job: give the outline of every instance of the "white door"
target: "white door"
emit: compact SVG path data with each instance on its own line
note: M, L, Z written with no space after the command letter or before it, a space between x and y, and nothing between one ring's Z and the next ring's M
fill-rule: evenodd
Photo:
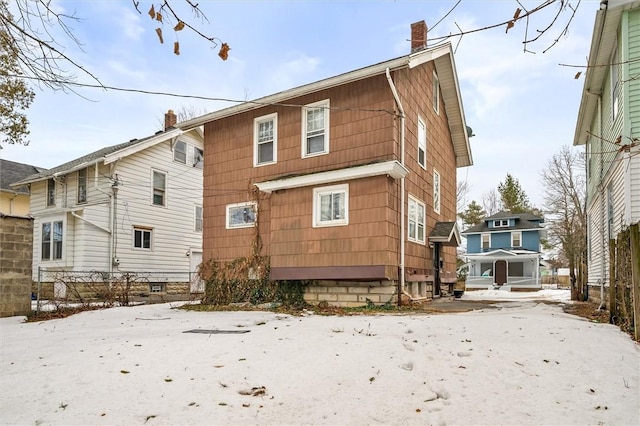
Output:
M191 250L190 255L190 266L191 276L190 289L191 293L204 293L204 283L201 279L197 273L199 265L202 261L202 251L197 251Z

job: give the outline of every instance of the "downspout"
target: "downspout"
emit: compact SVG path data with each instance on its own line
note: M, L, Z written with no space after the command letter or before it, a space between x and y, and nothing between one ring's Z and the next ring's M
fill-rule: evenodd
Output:
M398 282L398 305L401 305L401 295L403 294L412 299L411 295L405 290L405 210L405 177L400 178L400 266L400 274ZM386 71L386 77L390 88L397 106L400 112L400 122L401 130L400 134L401 146L401 164L405 166L405 112L395 86L391 77L389 68L387 66Z
M108 196L110 201L109 206L109 227L111 228L109 233L108 250L108 269L109 277L111 277L113 272L113 242L115 229L113 225L115 219L114 210L114 198L111 194L106 191L101 189L98 184L99 172L99 163L96 161L94 171L94 189Z

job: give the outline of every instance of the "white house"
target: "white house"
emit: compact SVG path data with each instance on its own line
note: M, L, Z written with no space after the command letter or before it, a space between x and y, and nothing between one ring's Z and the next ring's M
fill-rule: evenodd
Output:
M201 129L197 128L186 132L174 127L177 116L170 110L165 116L165 129L151 136L104 148L43 172L34 174L12 185L30 185L30 210L34 218L33 273L34 281L49 282L55 274L51 271L74 273L92 272L115 274L129 271L143 277L149 292L191 292L202 291L194 273L202 258L203 137Z
M609 283L609 240L614 239L623 228L640 220L640 78L640 60L640 1L609 0L601 2L601 7L596 13L593 33L573 144L585 147L587 163L587 252L589 296L597 296Z

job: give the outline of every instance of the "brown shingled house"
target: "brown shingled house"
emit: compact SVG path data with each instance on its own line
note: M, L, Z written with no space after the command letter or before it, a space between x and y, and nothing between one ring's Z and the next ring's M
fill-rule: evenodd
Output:
M371 302L381 304L401 299L426 300L440 294L440 284L455 282L456 252L460 239L456 223L456 168L473 165L451 44L426 47L427 27L423 20L412 25L411 54L218 111L178 124L183 129L205 125L204 213L203 258L224 262L248 256L260 238L260 254L270 259L270 280L313 280L304 297L311 303L326 301L333 305L354 306Z

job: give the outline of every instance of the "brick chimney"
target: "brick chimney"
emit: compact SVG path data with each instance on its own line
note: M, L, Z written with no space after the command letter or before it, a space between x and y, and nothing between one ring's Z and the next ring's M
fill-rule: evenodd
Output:
M424 49L427 45L427 26L424 20L411 24L411 53Z
M165 113L164 130L166 131L170 128L174 127L177 122L177 117L173 110L169 110L167 111L169 112Z

